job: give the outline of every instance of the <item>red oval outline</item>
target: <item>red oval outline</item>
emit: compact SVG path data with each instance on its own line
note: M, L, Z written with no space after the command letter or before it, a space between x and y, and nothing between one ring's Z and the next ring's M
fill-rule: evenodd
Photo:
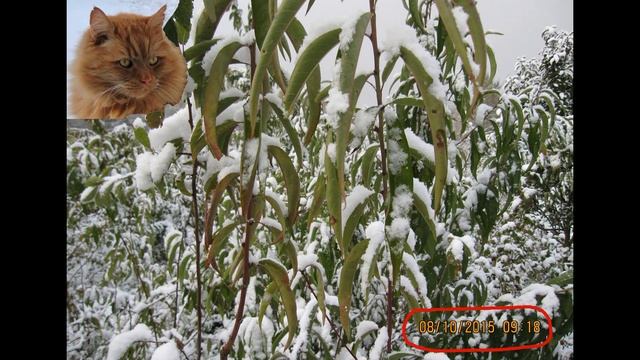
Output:
M454 353L461 352L499 352L541 348L549 343L553 337L552 322L551 318L543 308L532 305L507 305L503 306L485 306L463 307L433 308L414 308L406 315L402 325L402 334L404 342L409 346L425 351L436 352ZM478 348L446 349L432 348L416 344L409 340L406 331L407 323L413 314L423 312L448 312L470 310L508 310L510 309L532 309L543 314L547 321L548 325L548 335L545 341L536 344L512 346L501 348Z

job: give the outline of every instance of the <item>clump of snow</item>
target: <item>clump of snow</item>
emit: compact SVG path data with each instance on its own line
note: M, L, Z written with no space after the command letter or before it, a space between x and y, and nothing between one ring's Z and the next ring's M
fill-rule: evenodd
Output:
M332 87L329 91L328 99L327 101L325 110L326 110L328 124L335 129L337 129L339 122L340 114L346 112L349 107L349 98L348 94L343 93L336 87Z
M141 117L135 117L137 118L133 121L132 126L135 128L144 128L145 126L145 124Z
M368 320L364 320L358 324L355 340L359 339L367 333L371 332L372 331L378 330L378 327L376 323L372 321Z
M450 359L446 354L442 353L427 353L424 358L424 360L450 360Z
M408 235L410 227L409 219L405 218L394 218L390 226L387 226L387 233L389 238L396 239L405 239Z
M136 172L135 179L136 185L139 190L144 191L149 189L153 187L153 182L151 176L151 163L153 159L153 154L150 152L145 152L140 154L136 158Z
M240 90L239 89L234 87L230 87L220 93L219 98L220 100L225 99L231 97L238 97L240 98L244 96L244 93Z
M367 133L373 122L375 121L376 113L375 111L365 110L361 110L356 113L354 121L353 127L351 131L355 136L362 137L366 136Z
M374 192L361 185L357 185L357 186L353 188L349 195L346 197L345 204L342 210L342 231L344 231L345 224L357 206L363 203L368 197L374 193Z
M281 224L276 220L272 218L268 217L263 217L262 219L261 217L260 223L269 227L271 227L277 229L278 231L282 231L283 230Z
M462 37L464 38L465 36L469 31L469 29L467 21L468 20L468 16L464 11L464 10L461 6L457 6L452 9L452 11L456 25Z
M225 47L230 44L234 42L240 42L240 35L236 33L225 37L220 40L207 51L204 56L201 63L202 68L205 72L205 76L209 76L211 67L217 56L220 51Z
M239 336L235 339L237 343L241 338L249 352L249 357L264 353L270 353L272 340L274 333L274 329L272 321L265 315L259 325L257 317L247 317L243 319L238 332Z
M265 98L274 105L278 107L279 109L283 109L283 103L281 97L276 94L277 93L272 92L265 94Z
M435 221L435 214L432 205L431 195L426 186L418 179L414 178L413 181L413 191L418 198L426 205L428 213L430 218Z
M191 130L188 121L189 118L188 109L184 107L174 114L164 119L162 126L160 128L152 129L148 132L151 148L155 151L160 151L164 144L175 139L181 138L185 141L189 141L191 134Z
M330 159L333 164L336 164L336 145L335 143L331 143L327 145L327 150L326 148L327 155Z
M304 308L304 312L299 320L299 325L300 331L293 346L291 353L291 359L297 359L300 350L307 340L309 336L309 329L312 319L312 313L315 308L317 304L317 300L315 298L311 298Z
M318 264L318 257L316 254L310 253L308 254L298 253L297 257L298 259L298 270L303 270L309 266L316 264Z
M415 258L411 255L404 251L403 256L403 263L409 270L412 274L418 286L418 291L424 300L428 300L427 295L428 294L427 289L427 283L426 279L419 266Z
M205 72L205 76L209 76L210 71L211 67L217 56L220 51L225 47L233 42L238 42L244 46L248 46L255 42L255 35L254 30L252 30L241 36L239 34L235 33L225 37L220 40L206 52L202 60L202 67ZM249 63L249 60L245 59L248 52L244 54L242 53L238 54L239 60L243 62Z
M379 221L375 221L367 226L365 233L366 238L370 240L366 250L363 256L363 263L361 269L361 288L363 293L366 294L369 281L368 276L373 259L373 258L379 247L383 243L385 235L384 230L384 224Z
M156 349L152 355L151 360L180 360L180 354L176 344L174 340L170 340L170 341L160 346Z
M403 47L412 52L420 61L426 71L433 81L429 86L428 91L445 105L448 101L446 95L447 89L440 80L441 72L441 68L438 60L423 47L420 44L414 29L405 24L393 28L393 31L388 31L381 34L381 50L385 52L387 58L400 54L400 48Z
M244 108L244 102L235 102L227 107L227 108L216 116L216 126L218 126L232 120L239 123L243 123L245 119Z
M381 359L382 355L388 339L387 327L386 326L379 329L377 337L370 351L369 356L370 359Z
M153 340L153 334L149 328L144 324L137 324L132 330L124 332L112 338L109 344L107 360L119 360L127 350L134 342L141 341Z
M388 141L388 164L390 173L393 175L397 174L406 163L408 156L402 149L399 143L396 140L390 139Z
M306 48L315 40L322 35L333 30L338 29L342 27L343 21L341 17L330 16L332 17L323 17L322 20L315 23L310 24L307 28L308 33L304 38L303 42L297 54L303 53Z
M475 242L474 238L468 235L461 237L456 236L452 234L449 234L449 239L450 241L446 251L452 255L456 261L462 261L464 256L464 249L465 245L473 255L474 252Z
M235 163L237 163L237 159L224 155L219 160L215 158L211 152L207 152L206 167L205 173L203 176L203 182L206 183L210 177L221 171L222 169Z
M417 300L420 299L418 294L413 286L411 282L406 276L402 275L401 274L400 281L400 286L412 297Z
M484 122L487 112L489 112L492 108L492 107L488 105L483 103L478 106L476 110L475 120L475 124L478 126L482 127L484 126Z
M278 194L269 189L265 189L265 195L275 200L283 215L286 217L288 216L288 208L285 204L281 196Z
M256 161L258 161L258 170L256 174L262 173L269 167L268 156L268 151L267 153L268 146L275 146L282 147L282 146L279 140L266 134L261 134L261 141L257 138L253 138L246 141L244 149L244 161L242 172L242 183L246 184L250 177L251 173Z
M167 143L163 148L160 153L154 156L153 157L150 162L150 167L151 177L153 182L157 182L161 179L164 174L168 169L176 153L176 147L171 143Z
M402 185L397 188L393 199L392 206L392 210L390 214L392 218L404 217L408 216L413 204L413 197L411 191L404 185Z
M432 163L435 163L435 157L434 148L432 144L428 144L420 138L409 128L405 128L404 132L407 140L408 146L412 149L419 153L424 158Z
M340 51L345 52L348 48L353 39L353 35L355 34L355 28L358 21L363 14L362 14L348 18L346 22L342 25L341 30L339 37L340 43Z

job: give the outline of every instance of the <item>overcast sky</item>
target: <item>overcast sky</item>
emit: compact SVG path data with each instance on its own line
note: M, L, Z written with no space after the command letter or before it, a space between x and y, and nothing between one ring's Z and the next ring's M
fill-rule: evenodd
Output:
M478 0L478 9L485 30L499 31L505 35L489 35L487 41L494 51L498 65L496 79L502 81L511 73L516 60L519 56L535 57L542 48L543 42L540 35L546 26L555 25L564 30L573 31L573 0ZM89 14L93 6L99 6L108 14L114 14L118 12L135 12L147 15L154 13L162 4L168 4L167 16L172 13L178 1L172 0L67 0L67 57L68 63L72 62L75 47L81 34L88 26ZM305 27L310 28L331 18L342 18L368 10L368 0L317 0L309 13L305 16L306 4L297 15ZM393 31L394 26L405 21L406 12L400 0L378 0L377 9L379 31ZM363 41L360 68L372 68L371 46L368 41ZM333 60L337 51L335 48L321 63L323 79L330 77ZM234 31L226 16L217 31L217 36L227 34ZM370 89L364 89L362 101L368 102L374 97ZM241 9L246 9L250 0L237 0ZM284 68L292 69L291 64L283 64Z

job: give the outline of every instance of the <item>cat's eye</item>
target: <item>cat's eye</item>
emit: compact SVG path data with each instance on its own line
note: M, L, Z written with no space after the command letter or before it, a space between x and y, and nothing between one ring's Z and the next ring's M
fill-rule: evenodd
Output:
M129 68L132 64L130 59L126 58L124 58L119 61L119 63L120 65L125 68Z
M157 64L159 59L158 58L157 56L154 56L149 59L149 64L151 65L155 65Z

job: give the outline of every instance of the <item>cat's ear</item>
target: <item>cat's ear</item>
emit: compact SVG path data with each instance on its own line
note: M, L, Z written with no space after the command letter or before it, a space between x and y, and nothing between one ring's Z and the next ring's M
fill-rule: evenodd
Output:
M164 21L165 13L166 9L166 5L163 5L158 11L149 17L148 22L148 26L153 29L154 28L158 28L162 29Z
M102 10L97 7L94 7L90 15L90 25L91 33L94 39L98 40L102 38L106 38L109 34L113 32L114 28L113 24L110 21L107 16Z

